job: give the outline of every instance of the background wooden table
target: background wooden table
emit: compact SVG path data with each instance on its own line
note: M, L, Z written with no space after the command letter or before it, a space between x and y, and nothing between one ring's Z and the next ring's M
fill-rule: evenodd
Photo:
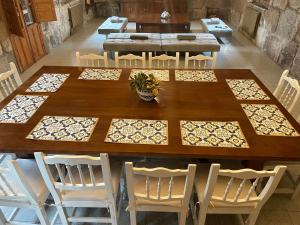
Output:
M41 69L8 98L0 104L1 109L17 94L30 94L24 92L42 73L70 73L71 75L57 92L45 94L50 96L26 124L0 124L0 152L31 153L38 151L49 153L93 154L102 152L106 152L112 155L127 156L155 156L234 159L251 160L300 160L300 137L286 137L264 136L257 135L241 107L241 103L257 103L276 104L294 127L300 132L300 126L286 110L279 103L250 70L214 70L219 82L175 82L174 70L170 70L170 82L162 82L162 88L159 98L159 102L145 102L139 99L136 93L129 88L129 79L130 70L124 68L119 81L103 81L77 80L84 68L76 67L56 67L46 66ZM250 147L249 149L204 147L182 146L179 120L226 121L238 121ZM112 144L103 142L113 118L140 119L161 119L168 120L169 126L169 145ZM61 116L98 117L99 121L93 133L89 142L73 142L29 140L25 138L41 119L44 115ZM269 96L272 100L262 101L238 101L235 97L224 79L237 79L240 78L253 78Z
M137 16L136 21L136 28L137 32L142 33L149 33L147 32L154 33L189 33L190 31L190 22L188 16L184 14L178 14L172 15L169 19L163 20L160 18L160 14L146 14L146 15L142 13L141 15Z

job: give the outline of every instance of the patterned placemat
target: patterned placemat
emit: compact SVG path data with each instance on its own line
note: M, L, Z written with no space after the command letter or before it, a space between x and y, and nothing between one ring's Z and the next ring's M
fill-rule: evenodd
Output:
M30 133L27 137L27 139L41 140L62 141L85 142L89 141L91 135L98 121L98 118L86 117L75 117L53 116L44 116L41 120L36 126Z
M78 79L89 80L119 80L122 70L120 69L84 69L84 70L81 74Z
M33 83L26 91L27 92L56 92L60 87L66 80L69 76L69 74L58 74L50 73L46 73L44 74L38 78L38 80Z
M26 123L33 115L38 109L45 101L48 97L49 96L29 95L16 95L0 112L0 123Z
M178 81L186 81L203 82L217 82L217 79L215 74L213 70L175 70L175 80Z
M129 79L135 75L137 75L139 73L145 73L146 75L153 74L156 79L160 81L167 81L171 80L169 78L169 70L146 70L136 69L132 69L130 75Z
M279 109L276 105L268 104L242 104L242 107L251 123L254 129L258 135L284 136L299 136L299 134L293 127Z
M129 119L113 119L105 140L105 142L118 143L142 144L164 145L168 145L168 122L165 120L151 120Z
M256 80L248 79L227 79L226 81L237 99L240 100L268 100L270 99L266 94L259 86L255 81Z
M227 122L205 121L180 121L181 128L182 144L185 145L196 146L217 147L240 148L250 148L243 134L238 122L234 121Z

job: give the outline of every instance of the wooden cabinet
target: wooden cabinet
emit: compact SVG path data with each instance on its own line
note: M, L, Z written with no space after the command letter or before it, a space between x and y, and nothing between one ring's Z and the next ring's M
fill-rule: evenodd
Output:
M2 0L2 4L6 18L8 29L11 34L22 36L24 35L24 29L25 27L21 12L20 4L19 4L18 0L12 0L6 1L8 0Z
M56 21L57 19L54 4L54 0L31 0L32 2L32 8L33 12L36 22L43 22Z
M171 15L178 14L188 15L187 14L187 1L185 0L121 0L120 4L121 10L121 16L123 16L127 17L130 21L135 21L136 17L141 15L142 14L162 14L160 13L166 10L169 11Z
M46 50L44 44L44 40L42 32L40 26L40 22L52 21L56 20L56 14L54 4L54 0L3 0L1 1L7 21L7 25L10 33L10 38L16 59L20 70L23 71L30 67L35 62L41 58L46 54Z

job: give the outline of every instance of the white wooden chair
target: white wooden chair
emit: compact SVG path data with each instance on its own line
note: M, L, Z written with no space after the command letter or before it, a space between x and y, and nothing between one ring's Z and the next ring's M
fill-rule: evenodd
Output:
M274 193L281 194L285 194L290 195L293 201L300 192L300 162L295 161L287 162L267 161L264 165L264 170L273 170L279 163L283 164L287 167L286 172L285 174L290 181L292 186L290 187L277 187L277 188Z
M190 68L197 69L211 69L215 68L217 56L217 53L215 52L212 53L212 56L206 56L201 54L194 56L189 56L189 52L186 52L185 55L185 67L186 69Z
M144 52L142 52L142 56L134 55L135 54L130 54L119 56L119 53L117 52L115 52L115 67L117 68L121 67L130 68L138 68L140 67L145 68L146 66L146 53Z
M292 112L296 104L299 99L300 93L300 87L299 82L295 79L288 77L289 71L290 70L285 70L282 75L276 88L273 94L289 112Z
M171 56L164 54L157 56L152 56L152 52L149 52L149 68L179 68L179 52L176 52L176 56Z
M92 53L84 55L81 55L80 52L76 52L76 56L77 64L81 66L96 67L102 67L100 66L108 67L108 59L107 52L104 52L103 55L99 55Z
M1 101L8 96L18 88L22 83L17 69L15 64L12 62L8 65L10 66L10 70L6 72L0 74L0 101Z
M15 221L17 214L21 208L28 208L34 210L39 220L41 225L50 225L47 216L44 206L45 201L49 195L49 191L46 186L35 161L36 160L24 159L17 159L19 160L8 161L7 168L0 168L0 206L13 207L14 209L10 215L6 218L0 209L0 224L20 224L24 225L33 223L27 223L19 221Z
M114 225L117 225L117 212L116 201L119 188L120 174L121 169L119 165L114 165L110 167L109 159L107 154L100 154L100 157L63 155L56 155L46 156L42 153L35 153L35 155L38 165L46 184L54 199L62 224L65 225L75 222L102 223L110 223ZM78 208L107 208L110 213L110 217L75 217L77 207ZM49 168L50 165L55 166L59 176L59 182L56 182ZM72 208L73 210L70 216L67 216L66 207ZM111 172L111 168L113 168L112 173Z
M262 207L275 190L286 168L285 166L278 166L272 171L255 171L250 169L234 170L226 170L220 169L220 164L212 164L211 167L204 165L197 166L197 171L195 181L195 187L199 203L199 207L198 219L196 215L196 210L192 210L193 214L194 223L198 225L205 225L206 214L239 214L237 215L245 214L249 215L245 222L239 217L242 222L247 225L254 225ZM256 192L256 187L260 179L268 177L268 181L262 191L258 195Z
M21 79L15 64L12 61L10 64L9 62L10 70L6 72L0 74L0 102L8 96L18 88L22 83ZM12 159L15 159L17 155L13 154L2 153L1 155L0 153L0 164L4 161L7 156L10 155L12 156Z
M194 178L196 170L196 165L190 164L187 169L181 170L182 169L172 170L160 167L151 169L133 167L132 162L126 162L125 166L126 172L126 177L129 200L129 207L131 225L136 225L136 211L174 212L177 212L179 217L179 224L184 225L185 223L189 208L189 202L193 187Z

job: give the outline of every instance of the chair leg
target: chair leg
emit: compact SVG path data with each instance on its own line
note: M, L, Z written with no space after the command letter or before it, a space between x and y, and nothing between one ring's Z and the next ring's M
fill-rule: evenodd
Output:
M254 210L256 211L249 215L249 216L246 222L246 225L255 225L257 219L259 214L259 210Z
M130 210L130 221L131 225L137 225L136 220L136 213L135 208L134 210Z
M65 209L66 208L61 207L63 206L58 205L57 208L58 214L59 214L62 225L69 225L69 223L67 219L67 213Z
M117 216L116 207L114 203L109 206L111 219L112 221L112 225L117 225Z
M185 225L187 216L187 212L188 211L184 210L180 213L179 221L179 225Z
M43 225L50 225L50 222L49 222L47 214L44 208L43 207L41 208L36 208L36 211L35 209L38 219L39 217L40 224Z
M291 198L293 201L300 192L300 178L298 178L297 183L297 185L293 194L291 197Z
M206 211L202 209L204 207L200 207L198 217L198 225L205 225L206 217Z
M8 222L7 221L1 209L0 210L0 225L4 225Z

